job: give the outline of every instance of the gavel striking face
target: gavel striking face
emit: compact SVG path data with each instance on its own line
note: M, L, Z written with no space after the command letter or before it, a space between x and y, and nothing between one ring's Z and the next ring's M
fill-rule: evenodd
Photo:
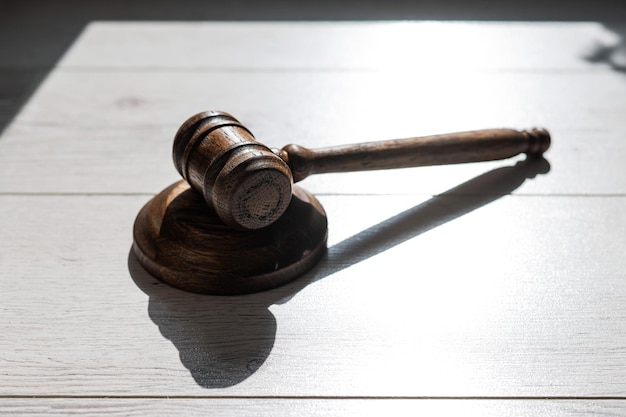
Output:
M188 119L179 129L175 137L173 151L175 165L178 171L194 190L202 194L224 223L238 229L259 229L271 225L282 215L289 205L292 197L292 184L316 173L340 172L385 169L484 161L509 158L518 154L539 155L549 148L551 138L545 129L522 131L508 129L495 129L357 144L311 150L297 145L288 145L280 150L274 151L256 141L252 133L230 114L216 111L209 111L197 114Z

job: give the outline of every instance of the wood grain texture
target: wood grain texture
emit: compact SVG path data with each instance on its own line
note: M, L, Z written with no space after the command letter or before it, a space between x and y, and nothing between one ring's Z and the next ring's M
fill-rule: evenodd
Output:
M198 68L239 70L264 69L269 71L292 69L306 72L330 69L358 69L411 70L428 68L437 70L446 69L458 69L461 62L464 71L473 69L494 70L524 69L534 71L543 69L558 70L576 68L593 68L594 64L582 59L600 45L615 45L619 40L617 35L599 23L571 23L425 22L300 22L212 23L116 22L94 22L86 28L78 41L59 64L64 67L139 68L152 70L156 68L188 69ZM133 44L120 49L119 44L133 38ZM232 53L237 50L245 50L246 54ZM197 53L209 49L211 53Z
M313 195L295 186L287 209L276 222L261 229L249 230L236 229L224 223L202 198L201 194L191 189L187 182L180 180L165 189L146 204L137 215L133 229L133 253L141 265L155 277L170 285L190 292L218 295L237 295L268 290L291 282L312 268L326 252L327 220L324 210Z
M508 129L485 129L480 131L449 133L430 136L398 139L391 139L323 148L309 149L296 144L287 145L280 150L279 155L287 162L296 182L300 181L314 174L352 172L440 165L447 165L508 159L524 153L532 157L541 156L550 146L550 134L544 129L535 129L524 131Z
M171 23L93 22L0 136L0 414L194 415L199 414L331 415L398 414L538 415L623 414L626 395L626 225L623 214L626 209L625 75L588 57L622 40L600 24L366 23ZM269 147L295 143L314 148L358 142L505 126L521 128L537 125L549 127L555 141L543 160L525 161L521 158L497 162L383 172L319 175L302 183L318 195L329 217L329 252L316 269L292 284L263 293L235 298L203 296L172 289L149 276L130 254L134 217L153 194L180 178L171 161L171 142L178 126L189 115L209 107L231 111ZM8 97L11 118L20 97L0 82ZM25 49L16 59L16 68L28 61Z
M182 123L173 140L173 160L178 172L194 190L204 196L204 200L215 212L222 221L235 229L252 230L260 229L271 225L281 217L289 205L292 197L292 174L287 164L270 149L256 140L250 131L230 114L220 111L211 110L195 114Z
M89 415L101 413L114 417L121 416L162 416L183 415L192 417L205 415L232 417L264 414L280 417L309 415L324 416L375 416L389 413L399 417L426 414L432 416L445 416L456 415L490 417L495 416L527 417L547 414L562 417L585 415L622 415L626 407L624 401L611 401L487 400L434 400L316 399L207 399L200 398L188 399L112 399L0 399L0 415L13 416L27 415L32 417L45 416Z
M76 127L139 129L149 127L172 128L172 138L181 123L191 115L208 108L226 109L254 132L257 139L273 146L292 142L307 145L306 140L315 140L317 146L380 139L383 127L370 121L379 120L393 137L419 136L430 133L470 130L487 127L546 125L550 122L569 132L577 130L619 130L624 101L612 99L624 94L623 74L608 71L548 73L516 71L487 73L456 71L440 74L426 71L417 73L369 72L334 72L314 71L309 74L290 71L276 73L259 71L243 74L232 71L207 72L191 70L183 74L164 69L144 73L139 70L58 70L50 75L16 120L25 126L57 126L75 123ZM358 121L373 130L369 133L357 130ZM55 102L63 105L49 106Z
M622 366L626 347L626 286L623 250L626 245L626 231L621 220L626 198L520 197L486 198L470 194L445 196L425 201L409 196L326 196L321 199L329 215L329 256L310 274L288 286L255 295L225 298L195 295L160 285L129 259L133 218L145 201L143 196L1 196L3 239L0 243L2 318L0 325L0 372L3 376L0 395L102 395L382 396L621 396L626 389L626 369ZM355 216L352 208L367 204L367 216Z
M626 129L621 121L626 112L624 75L615 73L587 74L501 74L459 75L452 78L412 79L390 86L391 78L379 75L339 74L237 74L223 73L210 77L200 74L192 74L78 73L57 72L50 77L0 140L0 192L156 193L179 178L171 162L171 145L178 126L191 114L207 107L228 108L266 145L279 148L290 142L313 147L504 126L523 128L539 124L548 127L555 139L546 156L552 166L551 173L540 181L529 181L516 192L530 194L626 194L626 176L621 175L621 163L626 157ZM467 166L420 168L405 172L342 174L329 174L308 179L305 186L314 193L402 193L435 194L500 165L491 163ZM374 123L370 99L389 104L376 109ZM410 189L402 183L408 174L410 178ZM423 97L424 101L408 100L413 95ZM361 85L368 85L367 98ZM12 180L19 173L19 183Z

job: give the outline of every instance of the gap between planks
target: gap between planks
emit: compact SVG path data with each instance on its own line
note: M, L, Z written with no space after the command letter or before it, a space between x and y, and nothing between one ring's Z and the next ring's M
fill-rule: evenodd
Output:
M145 192L0 192L0 197L150 197L155 196L155 193ZM626 197L626 193L510 193L509 196L534 198L541 197L568 198L622 198ZM370 194L364 193L348 193L344 192L338 193L325 192L315 193L316 196L325 196L332 197L339 196L380 197L400 197L404 196L419 197L436 197L447 196L444 194L435 194L423 193L419 194L407 193ZM484 193L455 193L454 197L474 197L479 196L500 195L486 192Z
M265 396L225 395L104 395L100 396L94 395L0 395L0 399L110 399L135 400L140 399L157 400L161 399L168 400L205 400L209 399L218 400L319 400L323 401L330 400L424 400L430 401L435 400L447 401L454 400L463 401L467 400L472 401L584 401L617 401L626 400L626 396L277 396L269 395Z

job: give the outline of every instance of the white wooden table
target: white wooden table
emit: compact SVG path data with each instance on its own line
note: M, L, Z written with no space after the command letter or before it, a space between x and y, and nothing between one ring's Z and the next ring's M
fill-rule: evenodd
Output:
M95 22L89 25L0 137L0 415L56 415L104 413L108 415L416 415L566 415L626 412L626 74L586 58L623 40L598 23L145 23ZM147 275L130 254L134 216L151 196L179 178L171 161L171 142L178 125L191 115L207 109L227 110L249 127L258 139L275 148L293 142L309 147L495 127L547 127L554 141L544 160L528 162L522 157L498 162L311 177L302 184L323 202L330 220L329 253L315 270L291 284L269 292L239 297L199 296L170 288Z

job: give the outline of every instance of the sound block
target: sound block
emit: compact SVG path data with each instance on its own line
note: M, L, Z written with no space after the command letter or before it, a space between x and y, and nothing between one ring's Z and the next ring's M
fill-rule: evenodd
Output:
M141 209L135 221L133 250L139 261L147 271L165 283L190 292L220 295L234 295L263 291L288 283L312 268L326 252L327 228L327 218L324 209L314 195L295 185L290 205L278 221L263 229L242 231L227 227L206 203L201 195L190 188L186 181L179 181L160 192Z

